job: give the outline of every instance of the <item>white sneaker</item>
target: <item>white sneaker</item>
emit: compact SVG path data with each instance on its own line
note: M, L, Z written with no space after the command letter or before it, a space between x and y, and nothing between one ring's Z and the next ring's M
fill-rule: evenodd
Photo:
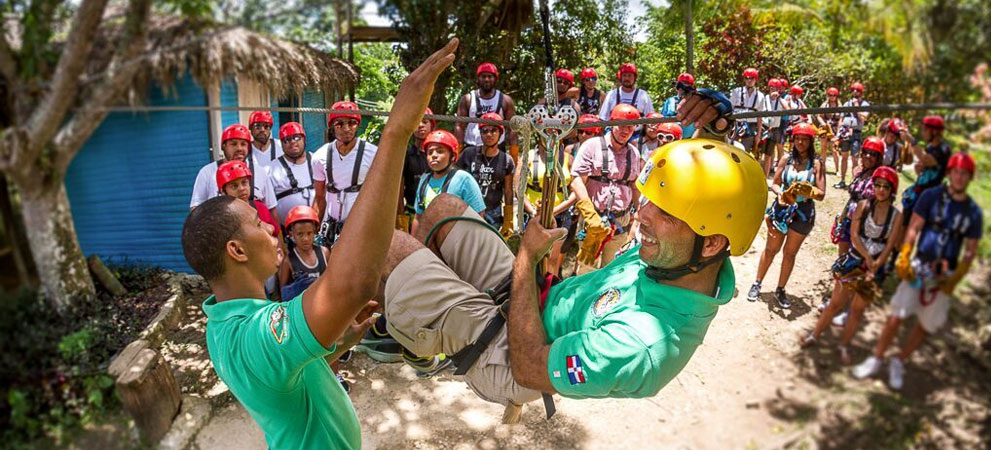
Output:
M874 356L870 356L861 363L854 367L851 374L857 379L863 379L877 374L881 367L882 363L880 359Z
M829 304L829 300L828 299L822 303L817 307L818 311L823 311L827 308Z
M838 327L844 327L848 316L848 313L844 311L834 317L831 322L833 326Z
M903 386L904 367L904 363L897 357L892 357L889 362L889 386L895 390L900 390Z

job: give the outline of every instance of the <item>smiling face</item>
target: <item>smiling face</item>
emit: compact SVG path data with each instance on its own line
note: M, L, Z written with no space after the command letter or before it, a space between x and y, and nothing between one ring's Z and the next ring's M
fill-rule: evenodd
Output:
M695 238L695 234L687 223L665 212L649 201L637 213L640 224L640 231L642 238L642 244L640 248L640 258L650 266L661 268L674 268L688 263L691 257Z
M893 187L889 181L885 179L879 178L874 178L873 182L874 194L876 200L881 202L891 199L892 195Z
M595 89L597 82L597 78L595 77L587 77L582 80L583 87L584 86L587 90L591 91Z

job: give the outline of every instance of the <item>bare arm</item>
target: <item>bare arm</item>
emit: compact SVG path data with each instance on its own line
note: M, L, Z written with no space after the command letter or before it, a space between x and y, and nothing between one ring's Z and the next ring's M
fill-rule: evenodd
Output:
M458 104L456 115L462 117L467 117L469 109L469 94L464 94ZM467 125L467 123L461 122L457 122L455 125L454 134L458 141L463 143Z
M576 201L584 200L585 199L589 199L589 195L586 186L588 178L588 175L581 175L581 176L573 178L570 186L572 190L572 192L576 197Z
M867 200L862 200L858 203L852 218L850 236L852 246L864 259L868 267L872 267L874 264L874 259L871 255L860 237L860 224L864 214L868 214L867 208L868 202Z
M317 216L321 221L323 220L326 207L326 181L314 181L315 195L313 206L317 214Z
M787 163L788 156L785 156L780 159L777 165L771 187L772 192L779 196L783 194L782 187L783 180L782 177L783 171Z
M925 221L923 217L911 211L912 216L908 228L905 233L903 244L914 246L919 233Z
M378 292L386 255L390 246L394 223L393 208L381 208L381 202L386 198L389 205L398 195L406 146L415 128L421 120L439 73L453 62L457 39L452 39L445 47L432 55L403 81L382 134L378 152L347 222L327 264L327 271L303 293L302 307L309 327L316 339L325 347L332 346L348 327L352 325L355 317Z
M896 240L900 235L902 231L902 224L901 213L896 210L892 217L893 227L890 233L890 237L881 253L874 264L883 264L894 250L896 244ZM880 267L874 268L872 266L872 271L875 271ZM893 204L888 207L894 208Z
M820 159L815 159L816 185L819 192L815 195L813 197L814 200L821 201L825 198L826 180L826 176L824 167L822 167L822 163Z
M507 95L503 95L503 110L505 113L504 120L510 120L515 114L515 104L512 98ZM517 137L515 132L509 126L505 127L506 133L506 144L512 146L517 145Z

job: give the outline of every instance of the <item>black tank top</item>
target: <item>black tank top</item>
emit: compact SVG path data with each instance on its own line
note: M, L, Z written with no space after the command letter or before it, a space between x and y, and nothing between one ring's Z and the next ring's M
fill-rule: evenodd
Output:
M326 262L322 251L323 247L314 243L314 248L317 258L317 263L315 267L307 267L302 261L297 254L296 249L289 251L289 260L291 268L291 280L294 281L307 277L317 278L323 273L326 268Z
M590 114L597 115L600 107L600 98L601 94L599 90L595 89L590 96L585 96L585 89L581 87L578 102L581 108L581 114Z

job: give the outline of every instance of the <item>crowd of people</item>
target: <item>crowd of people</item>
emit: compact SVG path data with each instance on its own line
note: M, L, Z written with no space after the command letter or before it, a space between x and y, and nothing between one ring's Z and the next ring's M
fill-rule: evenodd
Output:
M833 221L830 236L838 256L831 270L835 286L813 331L798 340L802 349L816 344L832 322L844 326L838 349L844 363L851 364L847 347L860 325L867 304L881 301L883 280L892 272L902 279L891 299L890 315L872 356L851 370L857 379L877 374L901 322L913 314L919 318L900 353L888 359L890 387L901 389L905 362L922 341L945 323L953 289L970 267L982 229L982 212L966 191L975 173L975 161L966 153L953 154L943 137L945 122L937 115L921 120L918 140L899 117L884 118L874 134L866 128L869 112L788 115L738 120L722 134L709 133L716 126L684 111L685 102L709 101L722 119L732 112L805 110L804 88L773 77L762 92L757 68L747 68L740 85L724 95L696 89L694 75L684 72L672 82L673 94L655 112L651 93L637 86L638 69L627 62L619 67L614 88L600 90L595 69L580 70L577 84L570 69L556 70L558 102L578 110L581 127L565 138L557 161L548 161L543 147L528 149L527 167L520 165L518 137L507 126L458 122L450 132L428 118L394 108L380 145L389 153L396 144L390 126L411 121L402 163L378 163L379 146L358 136L363 120L356 104L342 100L331 107L355 113L329 113L327 124L333 139L311 154L305 151L307 137L301 123L285 122L273 138L273 117L267 110L251 113L247 126L233 123L222 134L223 160L203 166L195 180L188 228L202 204L215 197L236 197L254 208L259 225L284 256L264 278L264 298L289 302L298 298L316 341L302 343L296 352L325 356L334 369L352 346L378 362L407 362L425 377L450 367L463 368L469 386L484 399L517 407L550 391L577 398L652 395L684 366L708 326L708 318L681 346L685 353L673 367L646 367L632 360L614 364L596 357L590 348L621 360L635 338L583 329L586 313L597 322L612 306L648 292L661 298L708 296L708 309L682 311L697 318L729 300L734 290L732 269L721 260L745 252L758 231L761 210L768 235L747 300L759 300L764 278L778 253L783 253L772 304L785 310L793 305L786 289L798 253L812 231L818 213ZM514 258L502 241L540 213L544 172L560 167L566 188L555 195L552 215L567 234L538 249L528 227L520 253L546 255L547 287L541 287L543 314L520 303L509 313L496 304L477 305L486 290L512 277L512 291L532 284L519 275ZM358 316L321 335L308 316L305 292L331 293L318 281L326 270L338 279L355 273L333 274L335 253L360 268L362 251L385 256L386 275L372 274L375 294L344 308L310 305L312 311ZM672 155L691 151L678 143L694 137L722 139L731 147L722 156L739 164L744 151L752 155L738 180L713 179L704 169L694 177L691 202L713 201L709 212L686 213L686 192L651 187L663 171L693 172L694 166L677 167ZM459 98L457 115L502 121L516 114L514 99L498 89L499 67L488 62L477 65L476 88ZM654 283L633 294L626 288L640 282L618 273L632 264L637 248L651 280L684 280L705 274L708 286L695 292ZM816 204L825 198L828 160L850 198L835 217ZM299 328L284 329L283 318L301 307L293 305L263 317L263 333L272 333L280 344ZM853 82L843 104L837 87L827 88L825 106L868 106L862 83ZM656 268L646 254L663 261L666 238L684 234L685 262ZM475 357L466 356L491 323L468 318L494 315L510 323ZM217 294L223 274L196 264L184 229L184 247L194 269L206 276ZM265 428L258 396L232 384L233 391ZM674 117L679 121L595 128L602 120ZM730 200L709 186L738 183L760 193ZM743 220L756 208L755 223L729 226L698 216L727 208L726 219ZM911 164L917 179L898 199L899 171ZM585 290L591 295L588 312L560 299ZM372 216L389 220L393 238L367 227ZM445 224L446 217L477 219L497 233L472 224ZM375 307L371 299L386 298L385 315L356 314ZM659 380L626 384L649 369L662 373ZM509 365L527 366L545 378L528 380ZM515 327L514 320L529 321L531 312L541 332ZM398 205L392 205L385 182L398 184ZM412 104L425 104L423 94L399 91ZM205 303L211 322L223 303ZM474 299L473 314L460 312L465 298ZM340 280L325 285L354 287L360 280ZM584 381L592 373L612 375L606 380ZM516 186L526 185L522 203L517 205ZM516 208L522 208L525 224L515 224ZM228 246L229 258L244 256ZM434 297L428 306L414 301ZM767 208L766 191L774 196Z

